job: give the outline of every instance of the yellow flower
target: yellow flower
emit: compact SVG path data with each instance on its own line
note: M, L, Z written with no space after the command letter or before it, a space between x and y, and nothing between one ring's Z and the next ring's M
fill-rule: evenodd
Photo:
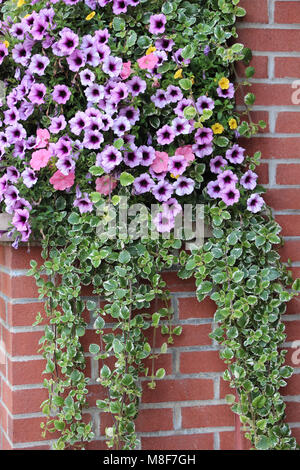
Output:
M193 85L195 82L194 76L193 76L191 77L190 78L190 79Z
M236 119L232 118L230 119L229 119L228 123L231 130L233 130L237 129L237 123Z
M228 89L230 84L229 80L226 78L224 77L219 80L218 85L219 85L221 89Z
M175 175L171 173L170 176L174 179L178 179L179 177L179 175L175 176Z
M224 130L224 128L220 123L216 123L211 127L212 129L214 134L222 134Z
M147 55L151 54L151 53L156 51L156 47L152 46L151 46L147 49L146 54Z
M88 15L87 15L85 19L88 21L92 19L95 15L96 14L95 11L93 11Z
M23 6L25 2L25 0L18 0L17 7L19 8Z
M176 71L174 75L174 77L175 79L182 78L182 69L180 69Z
M9 43L6 39L3 43L7 49L9 47Z

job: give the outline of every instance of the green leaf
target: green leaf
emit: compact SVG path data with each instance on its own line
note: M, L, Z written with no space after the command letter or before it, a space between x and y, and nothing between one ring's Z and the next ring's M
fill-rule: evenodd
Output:
M163 14L167 15L171 13L172 13L173 9L173 6L171 2L168 1L163 4L161 9Z
M68 222L72 225L76 225L76 224L80 223L80 215L74 212L72 212L68 218Z
M87 309L90 311L94 311L97 307L97 303L94 301L88 300L86 304Z
M113 344L112 344L114 352L118 354L122 352L124 349L124 345L121 341L116 338L113 340Z
M164 378L164 377L166 373L165 369L161 368L157 370L155 376L156 374L156 377L160 379Z
M102 330L104 328L105 324L105 320L100 316L95 320L93 327L94 326L95 330L96 329Z
M89 348L89 352L94 355L98 354L100 351L100 346L96 344L90 344Z
M239 270L235 272L232 277L233 281L237 283L240 283L244 277L244 273L241 271Z
M127 186L133 183L134 179L134 176L126 172L122 172L120 176L120 182L122 186Z
M263 435L259 437L258 442L257 442L255 447L259 450L267 450L271 448L273 444L272 443L271 439L266 436Z
M122 251L119 255L118 260L121 264L126 264L130 261L131 257L130 253L127 251L126 250Z
M192 81L189 79L181 79L180 81L179 79L179 84L182 89L187 90L191 89L192 87Z
M189 106L185 107L184 111L184 115L185 119L190 120L194 118L196 114L196 109L192 106Z
M89 168L89 172L94 176L100 176L104 174L105 173L103 169L99 166L93 166Z

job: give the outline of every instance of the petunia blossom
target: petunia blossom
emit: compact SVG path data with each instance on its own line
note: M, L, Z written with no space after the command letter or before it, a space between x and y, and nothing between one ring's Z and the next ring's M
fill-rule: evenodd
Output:
M73 186L75 179L75 174L76 173L72 172L67 175L65 175L58 170L57 170L50 179L49 182L53 185L54 189L59 190L64 190L69 188Z

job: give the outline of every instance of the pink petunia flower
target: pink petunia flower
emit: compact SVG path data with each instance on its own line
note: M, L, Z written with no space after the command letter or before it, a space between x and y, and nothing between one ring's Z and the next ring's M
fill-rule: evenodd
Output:
M71 172L67 175L65 175L58 170L53 175L50 179L50 182L56 190L64 190L69 188L73 186L75 178L75 173Z
M161 173L164 172L168 170L169 159L169 155L165 152L156 151L155 153L156 157L152 164L151 164L150 168L157 173Z
M30 165L32 169L36 170L40 170L41 168L46 167L51 156L51 152L49 150L45 149L41 149L34 152L33 151L32 157L30 161Z
M122 69L120 75L120 77L124 80L126 79L130 76L133 71L131 68L131 61L127 61L129 62L124 62L122 65Z
M175 154L176 155L183 155L187 162L192 162L195 158L195 156L192 150L192 145L186 145L176 149Z
M48 146L50 135L47 129L38 129L37 132L37 139L36 143L35 148L44 148Z
M148 69L150 70L154 68L157 64L159 59L158 58L154 53L150 53L150 54L144 56L137 60L138 64L141 69Z
M113 191L117 185L117 180L107 175L106 175L96 179L96 191L103 195L109 195L109 193Z

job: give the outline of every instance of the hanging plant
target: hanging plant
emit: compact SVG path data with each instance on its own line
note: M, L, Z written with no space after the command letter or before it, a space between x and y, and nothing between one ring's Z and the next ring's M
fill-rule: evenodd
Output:
M112 415L115 423L106 429L107 445L117 449L135 449L138 444L134 421L138 414L141 396L140 375L148 376L150 388L155 389L155 381L164 377L165 371L154 364L157 354L155 338L158 327L167 338L160 352L165 353L182 328L173 324L168 291L160 273L176 264L180 266L178 276L184 279L194 275L199 302L209 295L217 305L214 321L219 325L210 335L221 344L220 355L228 366L224 378L237 393L227 397L233 411L239 414L248 438L256 449L294 449L297 444L284 420L284 403L279 391L293 371L285 363L285 351L279 350L285 338L281 317L289 300L298 292L299 280L289 289L291 277L275 249L281 242L280 229L263 199L264 188L258 184L255 169L259 164L260 152L250 155L236 142L239 136L251 137L264 123L253 123L248 111L256 98L249 92L244 98L248 120L234 108L235 86L235 62L249 63L251 52L236 40L236 18L246 15L238 0L175 1L103 0L23 1L6 1L2 7L0 57L0 77L6 90L1 102L0 155L0 202L2 210L13 216L8 232L14 247L33 238L41 241L44 262L42 267L32 260L29 275L35 277L48 320L44 335L40 342L46 363L44 384L50 395L41 407L46 416L43 433L60 431L54 449L81 448L93 437L91 425L83 420L83 411L88 405L84 354L80 340L87 326L83 314L86 308L92 313L100 342L90 345L89 351L102 365L98 381L107 391L107 398L96 401L99 409ZM189 208L204 208L204 221L212 228L212 235L203 245L195 244L187 251L185 241L192 235L177 224ZM98 302L82 300L81 288L91 285ZM202 219L200 211L190 212L188 218L197 227ZM246 67L246 78L253 75L254 67ZM148 329L154 330L152 344L148 338ZM145 359L150 360L151 367L145 367ZM36 324L43 319L39 313Z

